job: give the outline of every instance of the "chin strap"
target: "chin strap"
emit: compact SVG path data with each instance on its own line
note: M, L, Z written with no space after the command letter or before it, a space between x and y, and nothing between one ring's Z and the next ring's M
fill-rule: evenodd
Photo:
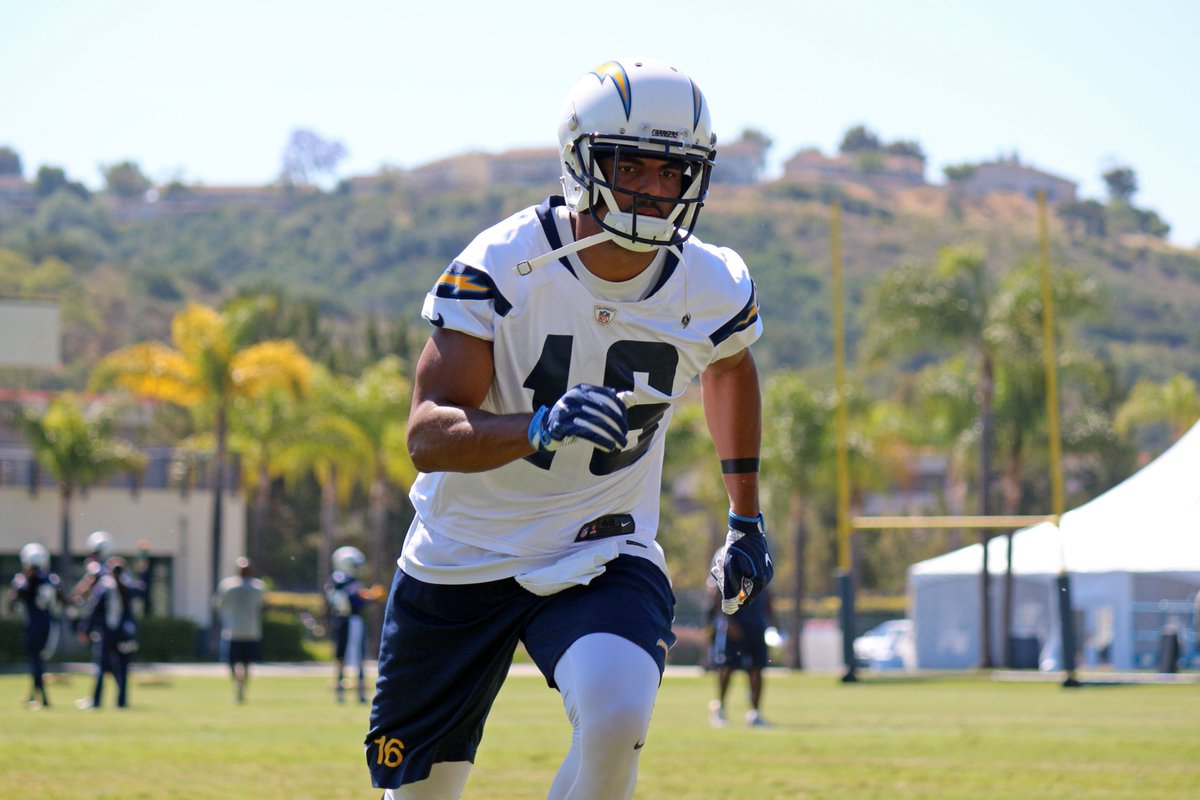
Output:
M586 248L595 244L615 239L616 235L609 231L605 230L559 248L543 255L519 262L514 268L517 273L522 276L528 276L535 268L540 267L560 257ZM665 245L664 249L674 253L679 260L683 278L683 296L684 312L680 320L680 328L687 328L691 320L691 315L687 305L688 294L687 271L683 266L683 251L677 244Z
M534 268L542 266L563 256L615 238L612 232L605 230L573 242L543 255L517 263L515 270L519 275L526 276L530 274Z

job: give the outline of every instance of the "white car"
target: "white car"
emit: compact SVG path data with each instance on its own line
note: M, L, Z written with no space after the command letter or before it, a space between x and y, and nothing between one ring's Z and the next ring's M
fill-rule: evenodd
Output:
M873 669L912 669L916 667L915 648L912 621L905 619L884 621L854 640L853 647L854 653L859 665Z

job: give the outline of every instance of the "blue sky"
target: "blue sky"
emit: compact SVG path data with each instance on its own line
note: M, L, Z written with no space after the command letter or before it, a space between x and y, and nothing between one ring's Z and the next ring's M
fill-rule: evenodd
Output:
M1011 0L1001 3L931 1L831 3L800 0L648 0L617 4L530 0L504 4L491 0L322 2L51 0L6 4L0 36L0 143L18 150L30 177L41 164L63 167L72 178L100 187L99 165L133 159L153 179L208 183L264 183L276 177L290 130L303 127L343 143L350 152L338 175L370 173L384 165L410 167L470 149L496 150L553 144L558 104L575 78L608 58L639 54L669 60L691 74L708 97L718 135L729 142L750 126L773 138L772 168L806 146L833 153L847 128L863 123L885 140L916 139L929 157L928 179L940 183L944 166L1017 153L1022 161L1079 182L1083 196L1104 199L1103 171L1115 165L1133 167L1140 181L1136 204L1154 209L1173 226L1173 242L1200 246L1200 3L1187 0Z

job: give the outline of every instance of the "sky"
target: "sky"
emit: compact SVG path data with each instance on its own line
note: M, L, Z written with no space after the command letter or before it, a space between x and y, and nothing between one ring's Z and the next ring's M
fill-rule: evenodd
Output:
M92 188L102 187L102 166L132 160L155 182L262 184L276 179L291 131L305 128L347 148L337 177L370 174L385 166L409 168L467 151L553 146L561 100L577 78L612 57L645 56L672 62L692 77L707 96L720 145L752 127L772 138L768 176L799 150L813 146L832 156L848 128L863 124L885 141L916 140L928 157L927 180L940 184L945 166L1008 157L1077 182L1083 199L1106 199L1102 173L1116 166L1133 168L1139 182L1134 204L1154 210L1172 226L1171 242L1200 247L1200 3L1193 0L1008 0L1000 2L933 0L835 2L800 0L644 0L622 3L473 0L347 0L343 2L232 0L92 0L0 1L0 145L16 150L30 179L40 166L55 166Z

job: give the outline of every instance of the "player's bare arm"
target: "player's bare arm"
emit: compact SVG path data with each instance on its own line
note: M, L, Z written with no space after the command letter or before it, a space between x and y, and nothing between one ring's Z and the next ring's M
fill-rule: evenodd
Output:
M433 332L418 361L408 429L408 450L415 466L423 472L451 471L474 472L492 469L530 454L533 450L527 436L531 413L498 415L479 409L492 383L494 366L491 342L455 330L438 329Z
M759 459L761 437L761 397L756 364L748 348L712 363L701 376L702 401L707 424L719 457L723 462L741 459ZM723 477L733 513L753 518L758 515L758 467L752 470L725 472Z

